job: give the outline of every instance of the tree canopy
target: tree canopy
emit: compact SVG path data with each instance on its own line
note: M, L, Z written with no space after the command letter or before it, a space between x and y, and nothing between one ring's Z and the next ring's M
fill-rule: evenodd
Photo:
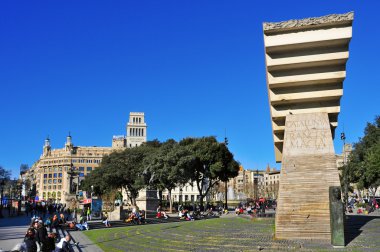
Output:
M376 116L374 123L368 123L365 129L363 138L360 138L358 142L354 144L353 149L349 157L349 159L345 169L346 169L347 174L350 183L357 183L358 189L363 189L364 188L370 190L374 194L376 190L380 185L380 116Z
M209 190L221 181L225 181L232 177L238 176L239 166L238 162L234 160L233 155L224 143L218 143L215 137L204 137L202 138L189 138L183 139L180 143L180 145L185 146L189 149L192 154L194 159L191 166L189 167L190 181L195 181L196 182L200 197L200 205L203 206L203 199L208 194Z
M203 204L203 199L212 187L220 181L226 181L230 178L238 175L239 164L234 159L232 154L224 143L218 143L215 137L204 137L202 138L188 138L184 139L178 143L174 140L170 139L163 143L156 140L145 143L138 147L113 152L109 155L104 156L99 168L86 177L82 184L82 189L89 190L93 184L94 193L98 195L103 195L124 188L127 192L132 204L135 205L135 201L138 196L139 191L144 188L158 189L162 201L162 191L166 189L169 195L170 207L172 203L171 191L178 186L184 185L188 182L196 182L200 197L200 203Z

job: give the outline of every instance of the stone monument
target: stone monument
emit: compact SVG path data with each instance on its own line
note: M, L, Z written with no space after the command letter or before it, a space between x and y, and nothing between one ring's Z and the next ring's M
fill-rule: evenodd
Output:
M295 239L331 239L329 192L329 186L340 186L339 177L332 140L337 126L340 109L340 99L343 93L343 84L346 74L346 63L348 59L348 48L352 33L353 12L349 13L297 20L263 24L266 64L267 83L270 106L276 161L282 163L276 219L276 238Z

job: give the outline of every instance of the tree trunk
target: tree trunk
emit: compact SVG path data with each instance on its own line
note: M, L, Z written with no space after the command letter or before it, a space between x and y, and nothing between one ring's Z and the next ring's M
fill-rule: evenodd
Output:
M168 189L168 193L169 203L169 212L172 213L172 207L173 203L172 200L171 189Z
M228 189L227 186L227 181L223 182L225 183L225 207L223 208L228 209L227 200L228 200L227 197L228 190L226 189Z
M163 192L160 188L158 192L159 194L159 205L162 206L162 199L163 195L162 197Z
M204 211L203 204L203 200L204 196L203 193L200 193L200 210L203 211Z

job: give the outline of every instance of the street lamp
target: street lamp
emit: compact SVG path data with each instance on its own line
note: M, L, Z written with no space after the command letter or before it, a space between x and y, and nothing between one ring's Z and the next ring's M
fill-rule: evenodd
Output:
M92 203L93 199L93 195L94 187L95 186L91 185L91 192L90 197L91 195L91 200L90 209L92 215L92 208L93 204Z
M259 183L258 179L259 181L258 175L259 177L259 172L257 168L256 173L256 178L254 179L255 189L255 193L254 197L255 195L255 200L259 199L258 198L258 181Z
M182 190L183 192L182 187L180 187L179 194L179 205L182 205Z
M1 195L0 210L0 218L3 218L2 212L3 208L3 191L5 183L4 178L3 181L2 179L0 183L1 189Z
M343 142L343 171L344 189L344 198L345 208L347 211L348 201L348 186L347 175L346 158L346 149L345 138L346 140L345 134L343 131L341 134L341 139Z

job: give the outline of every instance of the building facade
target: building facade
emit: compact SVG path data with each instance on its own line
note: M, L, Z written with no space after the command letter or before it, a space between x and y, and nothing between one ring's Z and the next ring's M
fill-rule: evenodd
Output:
M36 200L48 200L56 202L68 202L74 193L78 191L79 184L84 177L89 174L99 166L104 155L109 155L111 152L128 148L139 146L146 141L147 137L146 131L147 127L145 122L144 113L138 112L131 112L129 116L129 121L126 127L126 136L122 135L114 136L112 140L112 147L82 146L74 146L71 135L67 136L64 147L60 149L52 149L49 137L46 139L43 148L43 152L38 161L36 161L28 173L29 180L33 181L34 192Z

